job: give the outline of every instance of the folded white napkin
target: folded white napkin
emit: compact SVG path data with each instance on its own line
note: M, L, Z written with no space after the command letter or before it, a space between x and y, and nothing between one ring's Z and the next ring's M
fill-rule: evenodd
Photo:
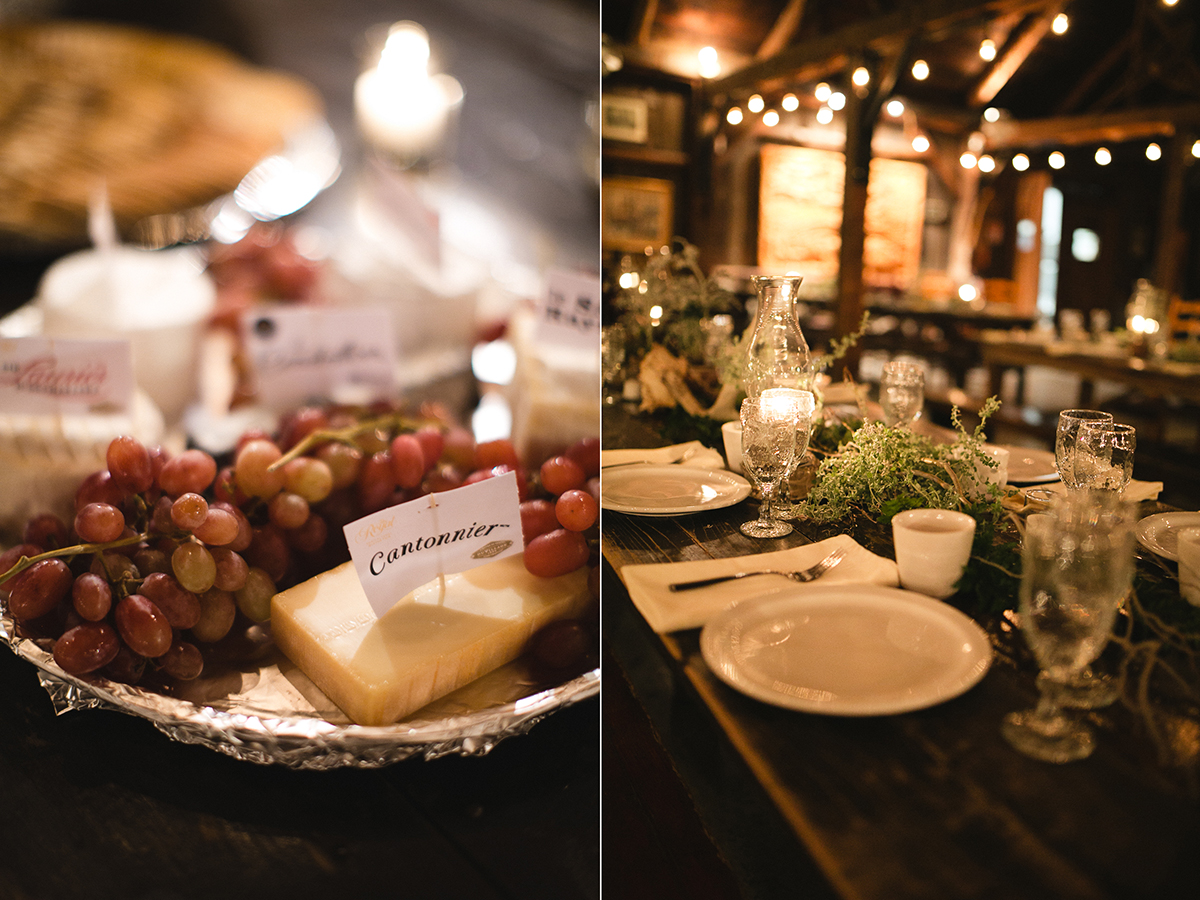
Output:
M656 633L661 633L703 626L708 620L735 602L792 588L804 591L809 585L797 584L781 576L765 575L729 581L712 586L679 592L669 591L670 584L745 571L777 570L798 571L814 565L835 549L844 549L847 553L840 563L812 584L861 583L895 587L899 583L896 565L893 561L870 552L848 535L838 535L820 542L786 550L739 557L670 563L626 565L620 573L634 603Z
M1122 493L1122 499L1131 502L1137 503L1147 500L1156 500L1163 488L1163 483L1131 480ZM1067 491L1065 485L1059 481L1046 484L1029 486L1022 489L1022 493L1038 489L1045 490L1057 495L1065 495Z
M704 445L697 440L685 443L650 449L624 449L604 450L601 454L601 467L637 463L668 464L677 463L698 468L719 470L725 468L724 458L721 453Z

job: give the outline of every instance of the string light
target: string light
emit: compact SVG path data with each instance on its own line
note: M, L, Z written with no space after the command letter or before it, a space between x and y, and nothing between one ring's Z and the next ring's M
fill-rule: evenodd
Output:
M919 81L923 81L929 77L930 71L928 63L922 59L915 61L911 69L911 73L914 78Z
M827 125L831 123L833 119L833 111L827 106L821 106L816 113L816 118L817 122L823 125Z
M765 107L765 102L762 96L758 94L755 94L750 96L747 102L747 108L752 113L761 113Z
M1062 169L1065 165L1065 155L1059 151L1053 151L1048 158L1048 164L1055 169Z
M825 82L821 82L814 88L814 96L817 101L824 104L832 94L832 88Z
M795 111L799 106L799 100L796 95L792 93L789 93L784 95L781 101L782 108L786 111Z
M1156 161L1160 159L1162 155L1161 147L1156 143L1152 142L1146 146L1145 154L1146 158L1151 161Z
M1106 166L1111 163L1112 159L1111 151L1104 147L1100 147L1095 152L1094 156L1096 163L1102 166Z
M979 55L983 60L988 61L994 60L997 54L995 43L990 39L984 39L979 48Z
M923 134L917 134L913 139L911 144L914 151L918 153L924 153L928 151L931 145L928 137Z
M741 108L736 106L729 109L726 116L727 122L734 125L740 124L743 120L743 114Z
M773 127L779 123L780 119L779 113L775 110L772 109L765 112L762 117L763 124L769 127Z
M1069 17L1064 13L1059 13L1052 22L1051 29L1057 35L1062 35L1069 29Z
M1000 117L1000 110L994 107L989 107L984 110L983 116L984 120L990 123L993 123L998 121Z
M888 115L894 118L899 118L903 115L905 108L903 101L899 99L890 99L885 108Z
M854 85L858 87L864 87L870 82L870 73L866 68L860 66L853 71L851 80Z
M959 159L960 165L965 169L972 169L977 166L978 160L975 154L968 151L962 154Z
M827 102L829 107L834 110L840 110L845 107L846 97L842 92L834 92L830 94Z
M721 70L717 50L713 47L707 46L702 48L698 51L699 67L699 73L702 78L715 78L720 74Z
M1030 165L1030 159L1023 153L1017 153L1012 160L1012 167L1018 171L1025 171L1029 169Z
M1198 140L1192 144L1191 153L1193 157L1200 158L1200 140Z
M988 173L993 172L996 167L995 159L991 156L985 154L978 159L978 167L981 172Z

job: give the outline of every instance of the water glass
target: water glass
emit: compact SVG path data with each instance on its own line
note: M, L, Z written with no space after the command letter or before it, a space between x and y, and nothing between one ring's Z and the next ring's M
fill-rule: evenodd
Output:
M625 330L621 325L611 325L603 328L601 334L601 365L604 390L604 402L609 405L614 404L622 392L626 359Z
M1082 486L1091 491L1104 491L1119 494L1131 480L1136 444L1136 431L1133 426L1100 420L1082 421L1078 431L1075 455L1075 473Z
M795 401L797 405L796 416L794 420L795 450L793 461L780 485L779 493L773 504L775 514L781 518L797 518L799 509L798 500L803 499L802 495L793 496L791 486L799 468L805 464L807 449L811 436L815 406L815 396L811 391L791 388L770 388L762 391L762 396L768 398L782 398Z
M1075 460L1079 428L1085 422L1113 422L1113 416L1109 413L1097 410L1079 409L1071 409L1060 412L1057 429L1055 451L1057 471L1068 492L1078 490L1084 486L1076 471Z
M880 385L880 402L882 409L884 422L890 426L909 426L921 414L924 397L924 374L920 364L908 361L894 360L884 364Z
M1041 698L1035 709L1008 714L1002 725L1003 736L1019 751L1044 761L1061 762L1084 758L1093 751L1095 741L1091 730L1068 709L1068 685L1103 649L1109 639L1119 605L1132 586L1135 510L1114 495L1082 493L1060 499L1049 515L1030 517L1026 530L1018 611L1021 630L1042 671L1037 683Z
M799 402L795 396L760 396L743 400L741 407L742 435L742 468L759 485L762 496L759 518L755 521L744 523L740 528L747 536L759 538L778 537L791 533L792 527L789 523L778 520L774 515L773 502L781 482L788 472L795 458L796 443L796 422L800 414Z

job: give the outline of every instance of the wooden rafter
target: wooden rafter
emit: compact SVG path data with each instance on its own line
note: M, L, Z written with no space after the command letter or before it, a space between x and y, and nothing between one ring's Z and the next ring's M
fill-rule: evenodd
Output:
M635 20L638 26L633 30L635 44L644 47L650 43L653 24L658 12L658 0L640 0L640 7Z
M1062 0L923 0L917 3L907 4L888 14L848 26L826 35L786 47L769 58L758 60L712 84L711 93L718 94L759 87L765 83L798 77L798 73L817 66L824 66L833 58L844 59L850 54L870 46L882 52L899 44L914 33L932 33L969 19L1039 11Z
M1114 143L1152 137L1170 137L1182 128L1200 126L1200 103L1179 106L1124 111L1023 121L1002 121L983 125L982 130L990 150L1057 145L1064 146L1108 142Z
M790 0L755 53L755 59L767 59L777 54L789 43L801 24L808 0Z
M1126 55L1131 51L1134 39L1134 31L1127 31L1079 80L1071 90L1059 103L1055 109L1056 114L1065 115L1077 110L1085 97L1106 74Z
M967 105L971 108L979 108L991 101L1008 82L1033 51L1050 31L1054 19L1066 4L1064 0L1060 0L1039 13L1025 20L1016 35L1012 36L968 96Z

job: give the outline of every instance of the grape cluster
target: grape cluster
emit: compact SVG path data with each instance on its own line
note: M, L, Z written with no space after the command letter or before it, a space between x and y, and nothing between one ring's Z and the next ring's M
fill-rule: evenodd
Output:
M517 474L528 571L547 578L593 564L593 595L597 597L594 548L598 541L599 443L582 440L529 476L508 439L477 443L468 431L432 416L417 424L393 411L305 407L285 417L277 434L246 433L224 467L209 453L193 448L172 456L129 437L116 438L107 449L107 468L86 478L75 495L75 517L69 525L50 513L28 520L21 543L0 554L0 574L9 572L24 557L34 559L0 586L22 635L51 643L56 664L72 675L95 673L133 684L150 676L187 681L201 674L207 654L225 651L252 627L268 620L275 592L349 559L342 526L366 514L428 493L457 487L511 471ZM556 665L581 641L577 629L564 638L534 641L534 653Z

